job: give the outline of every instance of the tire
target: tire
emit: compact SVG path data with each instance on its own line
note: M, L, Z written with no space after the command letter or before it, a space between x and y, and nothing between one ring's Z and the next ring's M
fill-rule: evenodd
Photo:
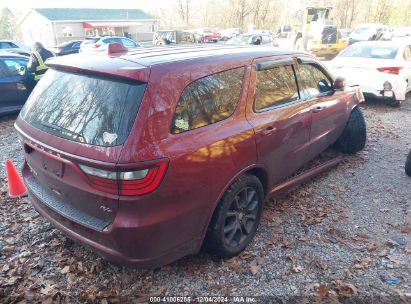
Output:
M263 204L264 194L262 185L260 181L256 176L245 174L239 178L230 186L221 199L215 210L207 231L204 241L203 248L211 254L221 258L230 258L237 255L245 249L252 240L257 230L260 221Z
M405 173L409 176L411 177L411 149L407 157L405 165Z
M365 145L366 139L366 125L364 117L359 107L355 107L352 111L348 120L347 124L340 137L336 143L340 151L346 154L352 154L357 152L363 149Z
M396 108L400 107L401 103L400 101L394 98L395 99L390 100L389 103L390 106Z

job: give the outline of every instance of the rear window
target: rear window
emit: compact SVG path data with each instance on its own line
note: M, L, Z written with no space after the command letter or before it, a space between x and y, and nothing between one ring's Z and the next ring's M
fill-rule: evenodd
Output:
M360 45L355 45L355 44L344 50L340 55L340 57L360 57L364 58L387 59L394 59L399 51L397 47L382 46Z
M85 75L77 74L50 69L36 86L20 114L25 121L37 128L54 135L74 141L92 145L107 146L113 146L122 144L128 136L134 121L145 90L146 84L142 83L132 83L122 82Z
M98 41L100 38L87 38L81 43L84 44L92 44Z

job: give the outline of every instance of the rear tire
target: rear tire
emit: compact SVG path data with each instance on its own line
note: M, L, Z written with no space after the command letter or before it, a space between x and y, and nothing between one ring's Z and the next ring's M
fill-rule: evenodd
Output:
M392 99L389 103L389 105L392 107L396 107L394 108L400 107L401 103L402 102L396 99Z
M405 165L405 173L409 176L411 177L411 149L407 157Z
M262 185L260 181L256 176L246 174L237 179L227 190L221 199L215 210L207 231L203 248L208 252L222 258L230 258L237 255L245 249L252 240L257 230L260 221L263 204L264 194Z
M340 151L346 154L352 154L357 152L363 149L365 145L366 139L366 125L364 117L359 107L357 107L352 110L346 126L336 144Z

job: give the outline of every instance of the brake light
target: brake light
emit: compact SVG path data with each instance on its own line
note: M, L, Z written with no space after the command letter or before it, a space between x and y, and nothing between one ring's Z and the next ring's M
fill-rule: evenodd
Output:
M84 164L78 164L79 167L86 176L90 184L97 189L109 193L129 196L146 194L155 190L160 184L165 174L168 164L168 160L166 159L159 160L128 166L117 166L109 168L97 167Z
M94 48L99 48L101 45L102 44L94 44Z
M402 68L403 67L381 67L376 69L380 72L392 74L399 75L399 73Z

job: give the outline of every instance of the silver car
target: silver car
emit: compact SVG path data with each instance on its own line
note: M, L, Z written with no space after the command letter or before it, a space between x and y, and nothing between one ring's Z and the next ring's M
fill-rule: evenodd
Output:
M133 48L141 46L138 43L131 39L125 37L117 36L104 36L102 37L89 37L87 38L81 43L79 52L83 52L92 53L106 51L108 45L112 43L119 43L128 48Z

